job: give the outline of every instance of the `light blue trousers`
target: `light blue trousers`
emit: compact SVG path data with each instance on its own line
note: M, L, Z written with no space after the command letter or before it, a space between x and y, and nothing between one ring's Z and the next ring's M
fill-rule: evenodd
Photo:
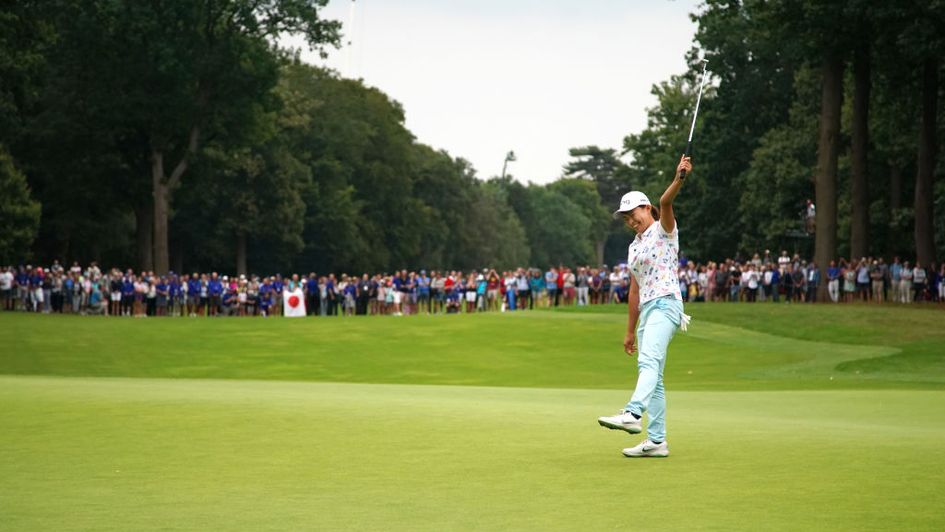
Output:
M665 422L665 393L663 383L663 377L668 345L681 323L683 308L682 302L670 296L649 301L642 306L636 334L638 349L638 381L630 401L624 409L641 417L645 411L649 413L647 432L649 441L661 442L666 440Z

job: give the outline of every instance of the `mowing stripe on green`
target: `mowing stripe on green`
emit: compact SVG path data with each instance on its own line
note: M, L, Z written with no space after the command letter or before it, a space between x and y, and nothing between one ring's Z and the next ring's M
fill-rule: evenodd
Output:
M672 455L666 460L624 459L619 451L641 439L598 427L596 416L610 413L627 399L624 392L595 390L152 379L0 377L0 512L5 530L304 529L445 530L568 529L942 529L945 525L945 445L945 391L670 392L669 441Z

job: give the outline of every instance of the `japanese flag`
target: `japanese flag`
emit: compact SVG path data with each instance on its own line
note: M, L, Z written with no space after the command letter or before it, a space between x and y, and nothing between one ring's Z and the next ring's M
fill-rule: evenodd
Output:
M293 290L283 290L283 297L284 311L283 313L285 317L306 317L305 302L303 291L298 287Z

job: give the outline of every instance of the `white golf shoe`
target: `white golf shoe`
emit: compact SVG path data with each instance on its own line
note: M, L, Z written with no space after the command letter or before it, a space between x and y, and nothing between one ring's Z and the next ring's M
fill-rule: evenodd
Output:
M598 418L599 424L604 427L615 430L622 430L632 434L636 434L641 432L641 419L637 418L627 411L622 411L614 416L605 416Z
M628 457L668 457L669 453L668 445L665 441L661 443L655 444L647 439L638 445L634 447L623 449L623 454Z

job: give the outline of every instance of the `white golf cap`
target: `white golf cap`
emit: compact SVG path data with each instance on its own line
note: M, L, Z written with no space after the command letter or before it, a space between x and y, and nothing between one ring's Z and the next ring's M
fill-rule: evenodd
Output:
M628 212L639 206L648 205L652 205L646 195L638 191L632 191L623 195L618 209L612 214L616 218L622 213Z

